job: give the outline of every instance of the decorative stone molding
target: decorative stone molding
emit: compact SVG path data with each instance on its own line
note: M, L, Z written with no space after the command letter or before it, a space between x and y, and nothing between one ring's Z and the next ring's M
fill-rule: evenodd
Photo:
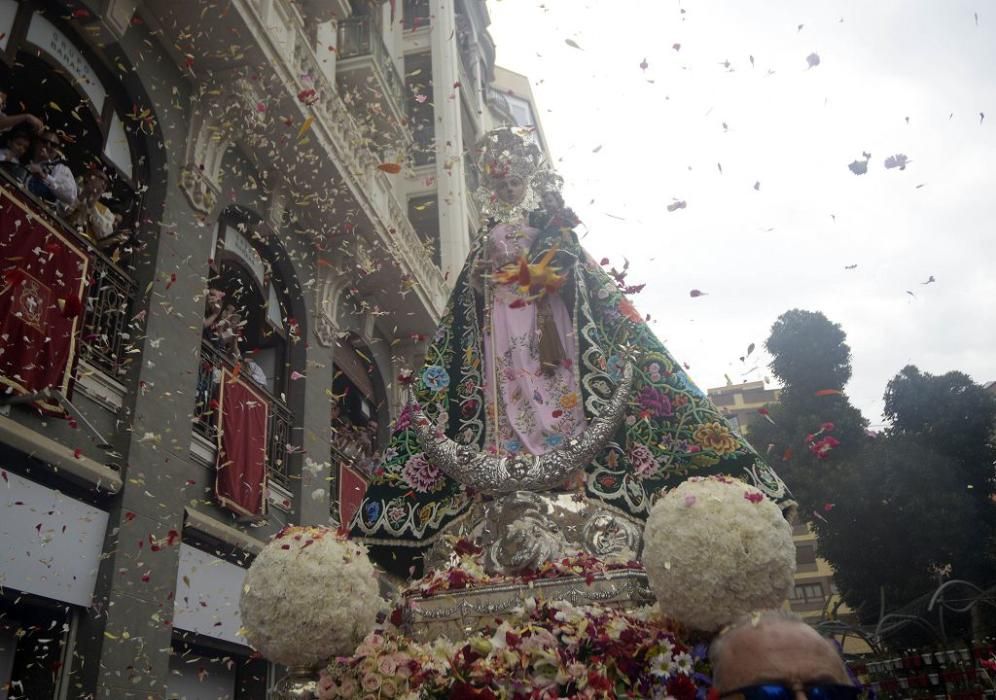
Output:
M317 310L315 328L316 339L323 347L333 347L339 331L339 318L338 309L346 286L345 277L324 266L321 270L316 292Z
M222 135L216 119L212 115L215 106L212 99L214 92L202 85L201 93L191 116L185 155L185 164L180 173L179 185L194 209L205 214L211 214L217 203L220 190L220 169L224 155L230 144Z
M210 214L216 206L219 189L196 165L188 164L181 169L179 181L179 186L186 196L190 204L195 210L204 214Z
M333 347L338 331L331 319L323 314L319 314L315 324L315 335L320 345L330 348Z
M138 4L138 0L108 0L106 7L103 14L104 23L114 34L119 39L124 35L130 25Z
M288 206L288 198L285 189L277 182L272 182L269 191L269 206L267 212L267 218L270 228L279 235L287 225L291 216Z

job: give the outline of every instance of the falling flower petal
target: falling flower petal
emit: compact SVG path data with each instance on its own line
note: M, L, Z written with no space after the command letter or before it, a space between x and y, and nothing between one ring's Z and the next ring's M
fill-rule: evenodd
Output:
M896 154L888 157L884 162L884 167L887 169L899 168L901 170L905 170L906 166L911 162L907 156L903 154Z

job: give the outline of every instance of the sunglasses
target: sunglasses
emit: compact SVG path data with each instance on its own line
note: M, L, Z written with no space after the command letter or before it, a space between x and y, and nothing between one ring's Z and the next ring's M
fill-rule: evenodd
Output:
M736 695L741 695L747 700L794 700L797 692L793 686L779 683L767 683L743 687L723 693L719 698L724 698ZM808 700L857 700L861 693L861 689L851 685L824 683L813 683L799 686Z

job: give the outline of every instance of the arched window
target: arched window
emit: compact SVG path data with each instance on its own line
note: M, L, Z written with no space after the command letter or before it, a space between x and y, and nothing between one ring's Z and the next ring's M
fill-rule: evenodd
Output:
M257 214L238 207L231 207L221 215L216 231L205 307L201 360L195 409L195 431L213 441L217 438L220 384L225 379L246 383L268 405L266 458L269 480L282 488L287 486L289 454L295 449L290 440L292 421L287 404L287 395L292 377L290 366L290 344L294 341L297 331L288 312L287 287L264 256L266 249L264 228Z
M136 288L129 271L141 242L138 232L145 212L149 170L148 143L160 136L153 115L132 92L141 91L122 56L114 57L113 66L106 62L115 50L106 46L100 56L82 40L81 27L99 20L86 11L78 16L67 11L64 5L33 0L0 0L0 90L6 97L4 111L8 114L33 114L58 138L57 160L73 174L81 193L85 181L98 171L106 189L103 195L74 208L60 201L57 205L29 193L29 172L23 167L31 163L33 144L20 162L6 162L0 173L0 184L44 215L90 256L88 278L93 281L86 295L81 334L80 357L90 366L79 374L86 377L94 368L115 379L126 373L129 359L125 351L127 325ZM7 146L18 131L31 131L17 127L0 135L0 146Z
M133 196L136 183L135 154L139 146L136 132L144 128L148 134L152 121L151 115L130 104L116 78L98 61L92 59L91 51L63 22L66 13L47 13L43 3L32 0L0 0L0 47L3 51L0 72L0 83L8 94L8 110L30 112L43 119L47 125L65 136L66 155L72 161L95 160L114 170L122 182L131 186Z
M335 522L348 522L358 505L366 484L380 461L388 435L389 410L387 404L385 387L369 347L354 333L336 341L333 356L333 400L331 408L331 453L330 512Z
M352 335L337 342L334 353L333 398L331 427L333 452L341 459L347 461L358 470L368 473L372 470L378 444L379 424L378 410L382 402L375 388L375 368L367 348L358 337Z

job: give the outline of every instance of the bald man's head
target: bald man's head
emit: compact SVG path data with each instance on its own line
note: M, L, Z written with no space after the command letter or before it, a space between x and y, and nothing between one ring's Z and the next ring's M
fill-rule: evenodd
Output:
M850 684L850 680L843 662L833 644L799 619L779 611L771 611L746 617L733 625L715 640L710 650L714 687L722 694L738 688L769 682L793 686L814 683Z

